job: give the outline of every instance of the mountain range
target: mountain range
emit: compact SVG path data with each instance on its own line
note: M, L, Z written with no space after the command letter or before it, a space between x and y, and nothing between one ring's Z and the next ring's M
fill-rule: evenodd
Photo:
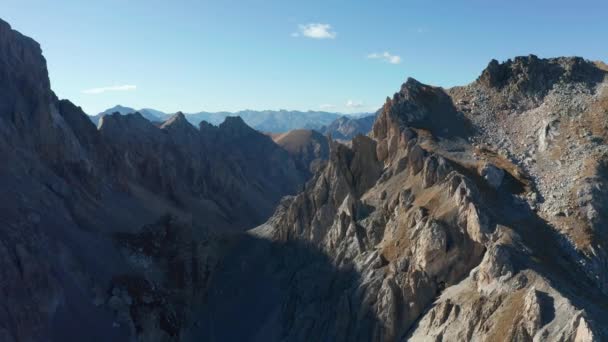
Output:
M607 341L608 335L608 65L576 57L541 58L531 55L490 62L473 83L446 89L407 79L376 114L370 132L343 143L306 129L264 134L240 117L228 116L217 126L205 120L194 126L182 112L152 123L155 112L123 114L118 110L99 118L97 126L76 104L57 98L50 85L45 58L38 43L0 21L0 189L0 209L0 341Z
M371 132L373 125L378 114L368 114L355 117L343 116L338 118L328 125L318 129L323 135L330 135L333 139L345 142L349 141L359 134L366 135Z
M317 129L330 124L335 120L344 116L337 113L332 113L320 111L289 111L285 110L273 111L269 110L263 111L244 110L236 112L202 112L185 114L186 119L196 127L202 120L214 125L222 123L226 117L233 116L238 116L242 118L246 124L261 132L278 133L282 133L296 129ZM102 112L90 117L94 124L97 126L102 116L115 113L126 114L138 112L145 118L152 122L162 122L168 119L172 115L153 109L145 108L137 110L129 107L118 105Z

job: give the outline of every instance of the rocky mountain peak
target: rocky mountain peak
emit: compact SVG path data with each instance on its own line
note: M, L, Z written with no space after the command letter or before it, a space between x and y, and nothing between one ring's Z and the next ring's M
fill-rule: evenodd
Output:
M129 140L138 136L145 137L150 137L155 136L155 132L158 131L158 127L154 126L151 122L146 119L138 112L124 115L118 112L114 112L114 113L102 116L99 123L98 129L101 134L110 139L116 139L120 140L125 139Z
M248 126L240 116L229 116L225 118L223 123L219 125L219 130L227 137L237 138L253 134L259 134L254 129Z
M201 120L199 124L199 130L203 131L204 130L213 128L217 129L217 126L215 126L212 124L204 120Z
M112 114L113 113L117 112L124 115L137 112L138 111L133 108L120 105L115 105L114 107L110 108L105 111L104 112Z
M159 126L161 130L168 133L171 138L179 145L186 146L190 149L196 149L198 144L201 140L201 132L196 129L186 118L182 112L178 112Z
M177 131L182 132L191 131L196 128L186 119L184 114L180 111L172 116L161 125L161 129L168 129Z
M431 87L426 85L411 77L406 78L406 82L402 84L400 93L404 96L416 96L419 92L424 90L425 87Z
M41 84L34 88L41 87L50 91L50 84L46 67L46 61L42 55L42 51L40 46L35 40L23 35L14 29L6 22L0 19L0 46L3 48L0 51L0 59L8 68L5 70L15 73L22 71L21 77L28 75L32 78L36 77Z
M220 126L220 127L231 128L237 128L248 127L246 123L244 121L240 116L227 116L224 121Z
M2 66L3 73L0 79L0 117L9 120L20 129L25 130L27 125L36 125L42 121L51 122L50 113L43 109L51 103L53 97L48 76L46 61L42 55L40 45L32 39L23 35L12 29L8 23L0 20L0 66Z
M106 115L100 119L100 123L99 127L100 129L105 126L106 128L111 125L128 125L136 127L139 126L149 126L145 123L150 123L138 112L136 112L124 115L119 112L113 112L112 114Z
M220 128L204 120L199 123L199 130L202 136L205 137L211 138L215 136L218 132Z
M555 83L580 83L592 85L602 81L605 72L599 68L592 62L579 57L539 58L534 55L519 56L501 63L492 59L477 81L481 85L499 90L507 89L512 92L519 92L531 95L544 95L552 88Z
M442 88L426 85L412 78L408 78L401 88L399 92L394 94L393 98L387 100L372 129L372 135L378 142L378 156L380 160L392 159L396 151L406 143L408 139L402 134L402 130L406 127L426 130L438 137L466 136L472 129L468 119L456 109L449 95Z

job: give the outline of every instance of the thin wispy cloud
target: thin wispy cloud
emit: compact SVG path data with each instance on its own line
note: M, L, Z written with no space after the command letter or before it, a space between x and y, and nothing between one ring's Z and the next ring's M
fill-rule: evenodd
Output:
M401 57L397 55L394 55L386 51L382 53L373 53L368 55L367 58L370 59L374 59L381 60L388 63L393 64L400 64L401 62Z
M332 104L322 104L318 107L323 110L327 110L336 108L336 105Z
M310 24L299 25L297 32L292 33L292 37L299 37L301 36L314 39L335 39L337 35L330 24L316 23L308 23Z
M364 103L360 101L350 100L348 100L345 105L347 107L352 109L361 108L364 106Z
M137 89L137 85L131 85L128 84L124 85L119 85L103 87L94 88L83 90L82 93L87 94L100 94L108 92L109 92L132 91Z

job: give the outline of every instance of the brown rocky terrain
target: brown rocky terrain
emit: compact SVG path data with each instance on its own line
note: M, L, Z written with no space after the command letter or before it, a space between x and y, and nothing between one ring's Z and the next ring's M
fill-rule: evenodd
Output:
M275 270L278 280L267 275L257 280L262 284L289 289L276 294L281 304L267 304L277 312L258 327L274 326L280 340L385 341L403 340L438 341L597 341L606 339L607 294L605 285L604 208L606 204L604 135L608 108L605 101L606 70L580 58L540 59L530 55L502 63L492 62L475 83L446 90L409 80L385 105L369 137L357 136L350 147L332 143L329 162L308 184L304 192L284 200L270 221L249 233L254 238L276 244L303 244L328 258L321 267L316 262ZM226 262L219 267L229 272L233 264ZM245 253L238 260L261 257Z
M294 194L309 172L304 166L324 148L314 136L295 132L278 139L280 146L233 117L217 127L203 122L197 130L179 113L157 127L138 114L104 116L97 129L78 107L53 95L39 45L0 21L0 152L5 162L0 169L1 206L0 248L2 303L0 314L0 341L76 340L217 341L595 341L608 340L608 265L605 249L608 202L608 155L605 148L608 129L608 67L576 57L542 59L532 56L490 63L474 83L445 90L409 79L393 97L387 99L368 136L357 135L348 146L330 140L327 163L321 163L301 193ZM274 209L269 220L244 234L242 230L264 222Z
M328 138L313 130L299 129L284 133L272 135L273 141L284 149L305 168L314 173L320 169L328 158L329 154L329 145Z

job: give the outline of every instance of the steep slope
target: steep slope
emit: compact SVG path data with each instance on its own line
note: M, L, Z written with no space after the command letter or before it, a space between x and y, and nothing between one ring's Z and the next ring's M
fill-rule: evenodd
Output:
M344 116L337 119L330 124L319 129L320 132L325 135L329 135L334 139L342 141L348 141L355 137L358 134L366 135L371 131L377 115L369 115L355 118Z
M477 81L467 87L455 88L450 91L458 106L481 129L477 139L482 149L493 151L516 164L529 179L533 189L525 195L532 208L562 236L568 251L574 250L589 275L597 280L604 292L608 289L606 268L602 266L606 263L605 228L608 224L603 209L606 204L606 181L605 166L608 161L606 113L608 113L608 96L605 79L607 71L598 64L578 58L561 58L545 60L532 56L515 58L502 64L492 61Z
M281 134L276 134L272 136L274 142L283 148L305 168L314 173L319 169L328 158L329 154L329 146L328 139L319 133L313 130L298 129Z
M192 309L205 301L208 281L226 242L217 236L249 228L265 221L281 197L300 188L308 172L297 168L296 162L268 137L248 127L238 118L229 118L219 127L203 125L197 130L180 113L158 127L137 113L125 115L116 113L102 117L98 130L80 108L65 100L59 101L51 91L45 61L37 43L13 30L8 24L0 20L0 132L0 193L3 199L0 209L0 253L2 309L0 315L0 341L88 340L92 341L179 340L192 322Z
M595 64L579 58L540 59L530 56L499 64L493 61L477 81L465 87L444 90L409 79L393 97L388 99L373 128L371 138L355 137L351 147L332 143L328 165L309 182L304 192L283 202L271 220L250 233L257 244L304 245L315 252L312 256L298 255L258 277L251 277L250 287L269 285L279 288L263 308L269 313L255 331L266 337L269 326L276 332L275 340L389 341L398 340L504 340L593 341L606 339L608 296L605 287L603 211L606 202L604 144L598 143L605 130L598 122L605 121L608 114L603 99L607 72ZM219 277L209 285L213 291L217 280L231 294L232 287L221 280L243 260L269 257L258 249L253 253L234 251L237 260L221 262ZM551 215L549 209L561 203L576 205L568 214ZM554 155L573 165L543 164ZM565 146L577 154L555 150L563 138L568 139ZM544 124L549 116L559 116L559 124ZM321 268L315 253L328 257ZM533 151L520 157L518 146ZM222 292L216 291L215 302L223 302ZM245 310L240 313L245 318L255 314ZM237 319L228 312L223 319ZM572 194L582 199L570 202Z
M103 117L98 130L112 150L109 164L116 178L128 186L135 184L168 198L184 212L199 215L199 219L211 228L220 230L251 227L262 221L271 214L276 204L285 193L293 193L304 181L307 173L305 168L299 169L289 155L267 137L245 125L241 119L229 117L218 127L206 127L198 130L188 122L182 113L178 113L161 125L160 129L137 113L128 115L115 114ZM273 164L272 168L265 167Z

